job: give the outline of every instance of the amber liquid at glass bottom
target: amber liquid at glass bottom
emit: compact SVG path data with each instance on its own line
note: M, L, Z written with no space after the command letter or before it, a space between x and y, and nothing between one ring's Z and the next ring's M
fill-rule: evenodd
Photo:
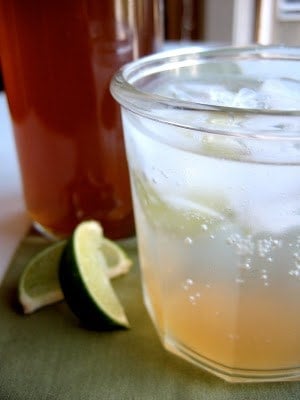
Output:
M92 218L100 220L107 235L113 238L125 237L134 234L134 224L128 174L118 105L109 94L109 83L114 71L134 57L134 50L139 56L152 51L155 45L153 31L151 15L152 1L143 3L145 18L144 30L148 35L141 38L139 43L135 42L132 28L127 24L127 2L123 2L117 9L114 1L69 0L38 2L31 0L24 2L16 0L0 0L0 48L3 74L12 118L23 183L26 204L32 219L39 228L48 234L61 237L68 235L80 220Z

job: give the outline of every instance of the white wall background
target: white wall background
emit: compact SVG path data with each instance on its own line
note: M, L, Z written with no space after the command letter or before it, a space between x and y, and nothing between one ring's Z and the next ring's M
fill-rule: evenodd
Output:
M225 42L230 43L232 35L233 8L234 0L206 0L205 7L205 40L213 42Z
M273 44L300 45L300 15L295 22L294 20L285 21L278 18L277 8L278 0L261 0L261 11L264 10L261 15L258 26L258 39L261 44ZM253 8L255 1L248 0L205 0L205 41L218 42L224 42L231 43L232 37L234 7L235 1L241 5L245 10L253 4ZM251 18L251 13L246 12L246 14L240 14L240 18ZM248 25L248 30L253 29L253 39L256 37L255 32L255 22L251 29ZM243 30L243 23L240 25L241 33L245 33ZM248 44L246 43L237 43L240 44Z

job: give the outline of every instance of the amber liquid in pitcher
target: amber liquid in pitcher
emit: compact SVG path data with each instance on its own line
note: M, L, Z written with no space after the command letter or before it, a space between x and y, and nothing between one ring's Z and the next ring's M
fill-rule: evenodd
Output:
M127 9L116 9L116 1L83 0L39 1L0 0L0 50L5 86L10 108L21 170L26 204L32 219L41 230L57 237L68 236L80 221L93 218L101 221L106 235L112 238L131 236L135 232L128 172L120 116L119 107L109 92L110 79L115 71L123 64L133 59L137 46L134 30L128 23ZM142 38L143 43L139 43L139 56L154 50L153 31L148 29L149 35Z

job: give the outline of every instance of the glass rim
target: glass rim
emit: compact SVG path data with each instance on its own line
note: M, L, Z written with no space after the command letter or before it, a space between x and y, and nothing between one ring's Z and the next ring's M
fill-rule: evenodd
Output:
M228 46L222 47L209 47L207 50L200 45L193 46L185 46L170 50L167 50L146 56L126 64L117 71L112 79L110 88L112 94L121 106L131 111L146 117L163 122L167 122L161 117L150 111L154 107L158 107L183 111L211 112L231 114L238 116L244 115L268 118L278 117L282 116L286 118L294 119L299 117L299 127L300 125L300 106L296 109L269 109L247 108L232 106L182 100L148 92L138 88L135 84L141 76L146 77L157 71L171 70L171 63L176 63L176 66L193 65L198 65L200 61L216 59L229 60L235 58L242 60L258 59L300 61L300 46L270 45L253 45L241 47ZM300 140L300 135L282 136L275 133L272 138L281 139ZM211 132L228 136L240 136L241 134L230 132L219 131L216 129ZM250 136L271 139L272 135L249 132ZM190 129L197 129L188 125L186 127ZM184 126L180 121L177 125ZM161 67L163 62L166 67Z
M134 75L138 76L138 72L149 68L158 62L167 61L168 65L177 58L188 56L193 56L198 58L179 61L176 62L177 66L189 65L198 64L199 55L203 61L215 58L228 58L239 55L242 60L247 58L266 59L265 54L270 59L300 61L300 46L270 45L257 45L238 47L229 46L221 47L211 47L207 49L200 45L179 47L171 50L167 50L146 56L126 64L117 71L112 79L111 90L114 96L122 106L126 106L133 111L139 108L137 104L120 95L118 91L126 92L137 99L156 103L183 110L233 112L239 114L254 114L264 116L274 116L278 115L293 116L300 116L300 106L296 109L281 109L277 108L267 109L251 108L214 104L207 102L196 102L181 100L144 91L138 88L130 81ZM160 68L161 72L168 68ZM135 78L134 83L139 79Z

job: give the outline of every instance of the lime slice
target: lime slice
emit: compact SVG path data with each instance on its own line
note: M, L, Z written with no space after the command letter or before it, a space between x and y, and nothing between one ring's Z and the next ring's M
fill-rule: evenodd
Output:
M19 302L21 303L24 313L29 314L45 306L53 304L64 299L58 276L58 271L61 255L63 250L66 245L66 241L53 244L33 257L25 267L19 282ZM102 239L100 250L106 260L107 268L107 274L110 279L114 279L121 275L128 273L133 263L121 247L107 238Z
M133 183L143 211L150 224L161 230L170 232L172 235L187 236L205 234L212 234L223 224L227 221L234 219L234 214L226 198L219 194L213 193L189 193L175 195L170 193L166 193L160 194L146 178L142 179L137 174L133 173Z
M60 287L58 279L58 267L62 252L67 242L63 241L54 244L34 256L26 266L20 278L18 289L19 300L25 313L31 313L43 306L45 306L59 301L63 299L63 294Z
M85 326L96 329L111 329L117 327L127 328L129 325L125 312L114 291L107 273L108 267L107 263L101 248L103 240L102 229L100 225L94 221L85 221L77 226L71 238L69 239L61 257L59 269L59 278L62 290L66 301L73 312L82 322Z
M106 238L103 238L100 249L103 254L105 258L108 269L107 270L107 274L110 279L113 279L121 275L127 274L132 266L132 262L123 249L118 245L112 241Z
M206 155L211 156L217 158L221 158L233 160L243 160L250 156L249 150L242 140L235 138L228 137L224 135L219 135L205 134L203 135L201 152ZM221 126L226 126L230 128L229 122L226 122L226 118L231 118L225 115L216 117L210 119L210 123L216 125L216 127Z

